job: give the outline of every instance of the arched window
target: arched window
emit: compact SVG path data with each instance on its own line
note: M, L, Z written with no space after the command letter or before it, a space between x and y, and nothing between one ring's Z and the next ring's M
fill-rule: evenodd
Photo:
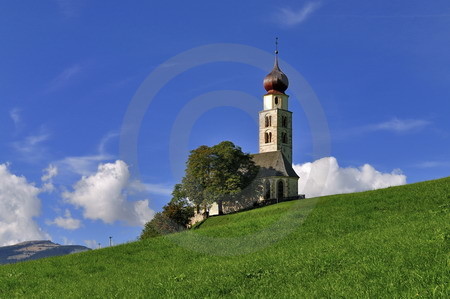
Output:
M270 187L270 181L268 180L266 180L265 185L265 193L264 198L266 199L270 199L270 192L271 194L270 190L271 192Z
M265 127L267 127L271 126L271 116L265 116Z
M279 99L278 101L278 97L274 97L276 98L274 99L275 105L278 105Z
M286 116L282 116L282 127L287 128L287 117Z
M272 133L270 132L265 132L265 137L264 135L265 141L265 143L271 143L272 141Z
M287 134L284 132L282 132L282 142L284 143L288 143L287 140Z
M283 198L284 196L284 184L282 180L279 180L277 184L277 199L279 200Z

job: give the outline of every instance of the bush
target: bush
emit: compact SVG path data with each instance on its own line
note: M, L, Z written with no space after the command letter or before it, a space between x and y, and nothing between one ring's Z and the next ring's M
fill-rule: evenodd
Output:
M140 236L140 240L146 239L181 231L187 228L178 224L174 221L168 217L162 212L160 212L155 214L154 218L150 221L146 223L144 228Z

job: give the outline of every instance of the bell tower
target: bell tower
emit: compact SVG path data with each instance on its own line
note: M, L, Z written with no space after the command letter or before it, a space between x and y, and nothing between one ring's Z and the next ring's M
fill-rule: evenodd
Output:
M288 100L289 96L284 93L288 87L289 83L287 76L280 70L278 63L278 42L276 41L275 61L273 69L264 79L263 85L267 92L263 97L263 110L259 112L259 153L263 153L276 151L280 151L288 161L292 165L292 112L288 110Z

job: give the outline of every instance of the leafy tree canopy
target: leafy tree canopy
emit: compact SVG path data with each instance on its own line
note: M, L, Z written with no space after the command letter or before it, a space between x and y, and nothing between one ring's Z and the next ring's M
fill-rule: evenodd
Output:
M141 234L140 239L145 239L167 234L181 231L185 229L191 218L194 214L194 208L190 202L187 199L181 185L177 183L174 188L171 201L163 207L163 211L155 214L154 218L151 221L147 222Z
M210 147L204 145L192 150L186 164L186 172L181 184L175 185L172 194L172 199L167 205L163 207L163 211L155 214L154 218L146 224L140 238L143 239L180 231L185 229L194 213L194 205L199 206L206 206L216 202L220 203L220 207L224 201L231 201L236 202L247 200L252 197L257 197L259 193L259 187L255 179L259 169L255 164L249 154L243 153L240 147L236 146L231 141L224 141L214 146Z
M224 141L214 146L210 147L204 145L192 151L187 162L185 177L183 179L182 187L186 196L196 205L207 205L216 202L227 200L236 200L243 194L243 190L249 187L254 180L258 172L258 168L253 161L251 155L242 152L241 148L228 141Z

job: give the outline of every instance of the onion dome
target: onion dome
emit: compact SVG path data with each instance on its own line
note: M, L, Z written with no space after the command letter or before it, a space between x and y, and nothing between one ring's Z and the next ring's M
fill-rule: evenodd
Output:
M264 87L268 94L274 94L279 93L284 94L284 93L288 87L289 83L287 76L282 72L278 65L278 51L275 51L276 56L274 66L272 70L264 79L263 83Z

